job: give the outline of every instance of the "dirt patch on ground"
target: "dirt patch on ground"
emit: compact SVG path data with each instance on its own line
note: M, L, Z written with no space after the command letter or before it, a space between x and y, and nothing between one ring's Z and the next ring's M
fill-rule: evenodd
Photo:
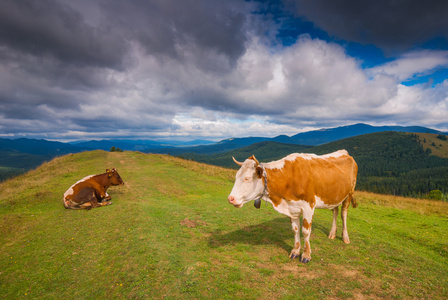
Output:
M205 226L208 224L204 221L200 220L194 221L196 220L191 220L187 218L183 219L185 220L180 221L180 225L186 227L190 228L194 228L198 226Z
M319 276L317 272L311 271L304 267L294 263L295 264L286 264L281 268L285 271L292 274L299 275L301 278L312 279L318 278Z
M335 273L345 277L350 277L361 276L361 274L360 272L356 270L352 270L348 269L343 266L337 265L330 265L331 268L335 270Z

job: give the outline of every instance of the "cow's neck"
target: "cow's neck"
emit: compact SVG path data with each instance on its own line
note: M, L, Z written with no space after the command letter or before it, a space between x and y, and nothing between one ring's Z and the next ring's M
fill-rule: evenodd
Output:
M263 199L271 203L274 207L275 208L282 202L282 198L281 195L277 195L276 190L277 188L274 186L276 178L278 181L278 173L282 171L279 169L272 169L264 167L264 171L263 175L266 179L265 183L264 181L266 191L264 194ZM270 179L274 179L275 180L270 180Z
M264 189L263 187L263 192L259 199L261 199L260 200L265 198L265 195L268 195L268 179L267 172L265 167L260 165L262 167L263 171L262 176L263 183Z
M103 173L105 174L96 175L95 178L99 185L103 187L105 192L109 187L110 186L110 182L108 173Z

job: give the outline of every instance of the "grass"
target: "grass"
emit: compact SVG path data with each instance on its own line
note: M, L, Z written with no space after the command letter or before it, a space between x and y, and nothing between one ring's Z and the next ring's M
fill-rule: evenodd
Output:
M443 299L448 297L448 203L378 195L357 191L358 208L349 210L348 222L351 245L345 245L341 238L340 219L336 241L327 238L331 225L332 211L316 210L311 237L312 261L305 265L288 257L293 245L293 236L288 218L279 214L263 202L259 211L250 204L236 210L227 203L226 198L232 187L235 171L191 162L168 156L143 154L138 152L110 153L102 151L92 151L57 158L28 173L0 184L0 297L6 299L232 299L368 298L420 298ZM126 186L109 188L108 192L112 197L113 205L87 211L64 210L61 199L65 189L87 174L99 174L112 167L117 168Z

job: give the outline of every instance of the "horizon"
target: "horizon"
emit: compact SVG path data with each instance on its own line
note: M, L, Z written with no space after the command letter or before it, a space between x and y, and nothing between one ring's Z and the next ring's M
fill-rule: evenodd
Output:
M448 132L448 2L440 0L393 2L387 0L365 1L359 6L359 0L336 1L328 0L212 0L201 2L194 0L156 0L125 2L117 0L78 0L19 1L5 0L0 2L0 138L25 138L64 141L104 139L183 139L223 140L230 137L294 135L298 133L359 123L367 123L373 126L420 126Z
M76 145L78 143L96 141L98 142L103 141L152 141L163 145L163 142L166 142L166 146L174 147L178 146L183 147L187 144L195 141L199 141L209 143L218 143L222 141L237 139L252 138L273 138L283 136L291 137L298 134L311 132L318 131L322 131L342 128L347 127L353 127L359 125L363 125L376 128L387 127L401 127L405 128L414 127L425 128L429 130L434 130L439 132L442 134L448 135L448 131L445 132L440 130L424 126L420 126L416 125L412 126L388 125L375 126L365 123L355 123L357 124L352 124L334 127L323 128L306 131L299 132L295 134L289 135L282 134L274 136L256 136L226 137L225 138L212 140L213 139L190 139L186 138L182 139L168 138L161 138L157 139L147 138L148 139L140 138L102 138L94 139L64 140L55 140L43 138L15 137L0 137L0 139L16 140L18 139L41 140L53 142L57 142ZM196 144L199 145L206 145L205 144Z

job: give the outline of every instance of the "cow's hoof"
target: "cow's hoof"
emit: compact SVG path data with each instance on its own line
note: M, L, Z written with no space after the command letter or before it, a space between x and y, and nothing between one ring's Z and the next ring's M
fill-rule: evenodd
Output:
M302 263L307 263L312 259L308 258L302 257L301 260Z
M295 259L299 257L301 255L292 253L290 255L290 259Z

